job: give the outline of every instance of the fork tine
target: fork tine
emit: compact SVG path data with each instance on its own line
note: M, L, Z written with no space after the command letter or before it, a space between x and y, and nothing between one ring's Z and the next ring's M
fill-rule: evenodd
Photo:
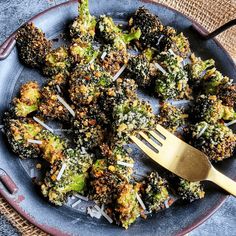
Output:
M164 128L162 126L158 124L156 127L156 130L164 136L167 137L165 136L172 134Z
M155 160L156 156L157 158L158 153L153 151L153 150L149 148L149 147L136 137L134 136L130 136L130 139L145 153L150 157Z
M151 134L162 146L163 144L164 139L163 139L157 134L153 131L149 131L150 135Z
M156 149L158 150L161 146L159 145L146 135L144 132L140 131L139 134L142 138L143 138L151 145Z

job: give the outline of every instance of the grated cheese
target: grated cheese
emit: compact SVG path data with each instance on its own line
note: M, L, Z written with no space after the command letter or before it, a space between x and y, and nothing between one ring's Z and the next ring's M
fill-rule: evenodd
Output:
M56 179L58 182L60 180L66 168L66 164L64 163L63 162L61 169L58 174L57 178Z
M119 78L119 77L123 72L126 68L127 66L125 63L115 75L113 78L113 82L114 81Z
M54 133L53 129L51 128L39 119L37 117L33 117L34 120L42 126L48 130L52 133Z
M71 107L69 105L63 98L58 95L57 96L58 99L64 107L68 110L73 117L75 117L75 113Z

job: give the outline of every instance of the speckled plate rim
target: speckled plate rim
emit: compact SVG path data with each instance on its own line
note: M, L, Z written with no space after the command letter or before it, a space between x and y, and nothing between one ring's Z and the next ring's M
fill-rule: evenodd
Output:
M53 235L62 236L69 235L53 227L47 227L49 226L39 224L36 220L29 215L10 197L1 189L0 190L0 194L16 211L31 223L39 228L45 232L50 234ZM229 196L230 195L223 195L220 199L210 210L206 211L204 215L200 217L191 224L188 226L180 230L176 235L180 236L184 235L188 233L200 225L204 222L216 212L223 204ZM170 9L172 11L183 16L187 19L194 24L199 26L203 31L207 32L207 30L196 22L196 21L182 13L164 4L158 3L154 1L150 0L141 0L140 2L146 3L150 3L156 5L158 5L164 8ZM39 18L46 13L60 7L65 6L73 5L76 2L78 2L78 0L70 0L70 1L62 3L47 9L44 11L36 15L24 23L27 23L35 20ZM228 58L230 62L236 70L236 68L235 63L231 57L222 45L218 40L214 38L215 43L220 47ZM14 40L17 30L9 36L3 43L2 45L3 45L8 41ZM235 179L236 181L236 176Z

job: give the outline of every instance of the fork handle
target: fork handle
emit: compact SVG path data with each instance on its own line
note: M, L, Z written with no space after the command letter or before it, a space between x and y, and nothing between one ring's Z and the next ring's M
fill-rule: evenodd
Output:
M213 182L222 188L235 197L236 197L236 182L230 178L220 172L213 167L209 171L207 179L208 180Z

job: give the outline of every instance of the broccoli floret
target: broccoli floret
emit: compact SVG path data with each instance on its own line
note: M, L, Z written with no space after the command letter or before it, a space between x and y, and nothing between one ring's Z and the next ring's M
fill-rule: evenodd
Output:
M35 25L31 22L32 23L28 23L21 27L17 33L16 39L16 43L19 55L20 58L23 63L30 67L40 67L43 65L45 56L50 50L52 45L51 42L46 39L45 35L41 30L34 26Z
M65 158L64 151L66 149L67 145L67 141L54 134L47 130L42 130L41 132L37 134L36 139L41 141L40 148L42 153L42 157L51 164L52 164L56 161L62 160Z
M188 57L188 56L191 52L189 42L187 38L182 34L184 33L180 33L180 34L175 35L171 37L171 42L172 40L171 47L171 48L175 54L179 55L180 57L184 58Z
M123 33L121 29L116 26L112 18L104 15L99 17L99 19L96 26L96 33L99 39L104 43L113 45L115 48L120 49L124 48L130 41L139 39L141 35L141 33L140 29L134 30L127 34Z
M215 61L212 59L207 60L203 61L200 57L197 57L193 54L191 54L190 57L191 63L187 65L189 72L190 70L190 76L191 80L196 81L198 81L202 79L206 72L207 71L212 71L212 68L214 71Z
M179 99L190 96L191 91L188 85L188 78L187 73L182 67L181 63L182 59L178 56L174 55L168 51L169 52L164 52L160 54L157 58L157 62L153 62L159 64L156 66L157 70L157 74L155 78L154 77L155 83L155 92L157 96L164 100L172 98ZM159 69L160 65L164 71Z
M28 141L32 140L35 140L39 132L40 133L42 129L42 127L37 123L33 121L35 120L28 118L14 119L7 113L6 112L4 119L4 123L6 135L13 152L17 154L20 158L24 159L29 158L37 158L40 154L40 149L39 144L36 144Z
M236 99L236 84L232 84L228 83L222 86L219 86L219 89L217 95L219 98L220 99L222 100L222 104L227 105L225 106L235 107Z
M195 200L204 198L205 194L205 193L202 186L200 182L192 182L179 178L178 179L177 192L183 200L186 200L191 202Z
M81 0L79 5L78 8L79 15L78 17L73 23L70 29L70 34L73 39L75 39L79 38L83 41L85 42L89 42L92 41L95 35L95 31L96 21L95 17L90 14L89 9L89 1L87 0Z
M129 59L129 55L125 47L120 49L118 49L111 45L107 44L106 44L102 46L101 50L102 52L99 62L104 69L113 76L120 70L122 66L127 64ZM102 57L105 53L105 57L103 59Z
M75 40L74 41L69 48L73 63L76 63L85 64L90 62L97 58L99 52L95 50L90 42L84 42L79 39Z
M62 161L57 161L51 166L51 170L47 173L43 183L41 187L42 194L49 199L49 201L59 206L63 205L66 201L68 196L72 193L77 193L84 194L86 187L86 183L88 175L87 170L91 167L92 163L92 156L86 152L78 149L67 149L65 152L65 159ZM58 181L58 175L63 165L65 165L65 169L62 175Z
M143 198L142 198L146 207L149 212L156 212L160 210L164 206L164 202L169 199L169 194L167 188L167 181L159 176L157 172L151 172L149 176L143 181L143 185L142 190L143 188L142 194Z
M135 132L152 128L155 124L155 121L151 106L147 103L145 101L141 101L137 99L138 100L127 100L123 103L116 105L113 110L113 125L114 141L117 143L123 143L129 140L129 135L133 135Z
M130 28L131 27L137 30L137 28L141 30L141 36L139 40L138 42L137 40L137 45L140 49L153 48L160 52L165 51L170 48L171 44L171 41L170 36L174 36L176 33L174 29L170 27L164 27L159 18L143 7L142 7L137 10L133 16L129 21Z
M114 106L123 103L127 100L132 100L137 99L137 95L136 92L137 86L134 80L130 79L123 79L119 78L111 84L109 87L104 90L103 94L98 101L100 106L102 109L111 120L112 113Z
M148 59L145 54L140 54L140 55L132 57L130 59L127 66L127 71L130 77L131 78L135 80L140 87L148 87L151 83L151 78L149 72L150 67L150 63Z
M72 125L74 133L74 141L78 146L85 147L91 149L92 149L102 144L102 143L104 139L104 131L102 126L103 120L99 109L95 107L82 107L76 111L76 114L75 119L72 120Z
M116 198L117 194L124 184L124 181L117 175L108 169L108 163L106 159L98 159L93 165L90 173L91 175L90 188L90 198L96 202L98 204L109 204L113 203Z
M129 181L133 172L133 168L132 165L134 164L134 160L130 157L127 151L121 146L114 146L110 147L107 145L104 144L101 146L104 157L108 158L107 159L107 163L108 167L109 170L117 175L122 179ZM130 165L131 166L127 166L119 164L119 162Z
M221 119L227 120L231 120L236 119L236 113L233 108L228 106L222 105L222 101L217 99L218 98L214 95L206 96L205 95L201 95L195 100L193 106L191 110L191 115L193 120L198 121L205 121L209 123L215 123L219 121Z
M66 109L64 105L59 101L57 96L59 93L57 90L56 85L52 86L47 86L43 87L41 91L42 97L39 107L39 110L43 116L44 117L48 119L53 119L67 121L69 120L71 115L70 114L68 110L69 109Z
M20 98L16 98L13 100L14 108L13 107L15 115L21 117L25 117L29 114L37 110L38 110L39 103L40 101L41 95L38 83L36 82L31 81L24 84L22 85L20 91Z
M204 152L208 157L211 161L220 161L229 157L232 156L236 143L236 136L232 131L232 130L227 127L223 124L218 123L216 124L209 124L203 121L192 126L190 129L191 144L198 149Z
M68 73L69 68L70 70L71 62L68 53L67 48L66 48L62 46L49 52L46 56L45 59L45 66L43 67L43 71L44 75L49 76L54 76L60 73Z
M230 80L227 76L223 76L220 72L215 69L213 69L211 70L206 72L206 73L203 77L201 83L201 87L203 91L206 94L210 94L215 95L219 91L220 87L225 85L229 83L230 81Z
M136 195L137 195L139 190L139 185L125 184L119 194L116 201L115 211L118 215L118 219L122 226L127 230L129 226L136 221L136 220L140 215L141 210L138 203Z
M185 119L189 116L186 114L185 115L182 108L180 108L176 107L168 103L164 103L160 108L160 111L157 117L157 122L164 127L169 130L169 131L174 133L176 130L178 128L184 124L185 123Z
M101 94L101 90L106 87L107 87L111 84L112 80L112 79L111 75L103 70L99 65L93 64L90 64L86 65L78 65L71 75L70 77L69 84L69 93L71 101L76 105L87 105L96 102L98 98Z

